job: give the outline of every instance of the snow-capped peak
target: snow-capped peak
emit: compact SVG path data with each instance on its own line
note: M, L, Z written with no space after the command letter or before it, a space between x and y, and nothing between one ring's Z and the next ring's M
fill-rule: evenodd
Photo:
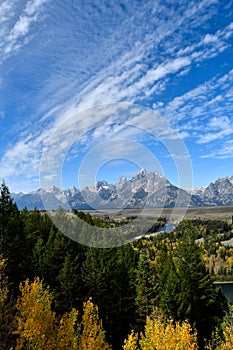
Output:
M143 168L139 170L137 174L137 175L141 175L142 177L146 176L147 172L146 173L146 169Z

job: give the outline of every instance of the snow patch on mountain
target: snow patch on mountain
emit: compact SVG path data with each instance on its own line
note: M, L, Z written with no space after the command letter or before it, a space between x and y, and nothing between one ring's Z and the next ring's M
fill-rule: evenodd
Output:
M40 210L45 209L44 203L46 203L46 209L57 209L60 205L65 209L69 209L74 208L78 210L92 209L113 209L154 207L195 206L204 206L209 205L213 206L222 205L233 205L233 176L229 176L225 178L219 179L211 183L205 188L203 187L188 191L177 187L172 184L161 174L157 172L153 172L147 173L145 169L141 169L138 173L129 180L123 175L115 184L111 184L104 180L100 181L96 181L93 185L80 189L74 186L65 190L61 190L57 187L53 186L47 189L40 189L27 194L22 193L12 194L20 210L26 206L30 211L36 207Z

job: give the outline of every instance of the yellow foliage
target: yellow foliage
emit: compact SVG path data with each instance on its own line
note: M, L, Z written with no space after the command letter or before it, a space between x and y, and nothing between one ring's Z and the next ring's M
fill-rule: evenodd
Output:
M18 335L16 350L23 349L42 349L46 350L55 349L56 340L55 337L55 313L51 309L52 298L48 289L44 290L41 282L38 277L31 283L27 279L24 284L22 282L20 285L21 297L18 298L16 306L18 311L17 318L18 328L15 333Z
M55 312L52 311L52 296L48 289L44 289L42 283L38 277L31 284L28 280L20 284L20 288L21 296L18 298L16 306L17 310L17 329L15 332L18 336L15 350L27 349L28 350L97 350L101 349L106 350L112 350L105 340L105 334L100 320L98 314L98 307L93 305L91 298L84 305L84 311L81 326L81 332L78 337L75 330L77 320L78 312L74 309L69 313L64 314L60 321L57 320Z
M217 350L232 350L233 348L233 325L231 323L227 323L224 327L223 336L224 334L224 340L218 348L217 346Z
M77 349L77 337L75 331L75 327L77 319L78 314L77 310L73 309L70 313L67 313L62 317L60 321L59 326L57 333L57 345L56 350L73 350Z
M145 335L141 335L140 346L141 350L190 350L197 350L197 337L196 333L192 333L192 329L188 322L182 322L181 324L177 322L174 325L172 321L165 322L161 315L154 318L147 317L145 329Z
M126 350L137 350L139 349L137 345L138 339L138 334L134 334L136 333L132 330L128 337L124 342L123 349Z
M105 338L105 333L103 329L101 320L99 320L98 307L93 304L91 297L84 305L84 312L82 318L82 332L79 339L79 345L78 349L81 350L101 350L99 349L107 350L111 349L110 345L106 343Z
M16 306L18 312L17 315L17 321L18 327L16 333L18 336L16 343L16 350L22 349L45 350L77 350L77 337L75 333L75 326L77 319L78 312L74 310L64 315L59 323L54 312L53 312L51 307L52 301L52 296L48 289L44 289L41 281L37 277L31 284L28 279L23 283L20 284L21 297L18 298Z

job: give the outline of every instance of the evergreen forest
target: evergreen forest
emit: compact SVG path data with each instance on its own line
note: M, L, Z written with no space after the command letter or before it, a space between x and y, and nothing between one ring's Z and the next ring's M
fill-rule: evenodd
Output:
M89 350L109 349L118 350L172 350L201 349L218 350L233 349L233 308L220 289L215 287L213 282L217 280L233 280L233 247L222 242L233 237L233 225L217 220L203 220L183 221L170 233L162 232L152 236L148 236L114 248L96 248L80 244L61 233L51 220L46 212L23 210L19 211L4 181L0 189L0 349L5 350L15 349L46 350L58 349ZM74 211L75 215L93 226L109 226L115 224L107 218L97 218L83 212ZM156 230L160 224L155 222L152 229Z

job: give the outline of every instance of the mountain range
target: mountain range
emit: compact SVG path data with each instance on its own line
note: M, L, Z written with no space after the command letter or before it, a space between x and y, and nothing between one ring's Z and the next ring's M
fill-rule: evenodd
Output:
M229 176L215 181L205 188L199 188L188 191L173 185L162 175L157 172L153 172L147 173L145 169L141 169L135 176L128 180L125 176L121 177L116 184L111 184L104 180L95 182L92 186L79 189L74 186L66 190L62 190L55 186L48 189L40 189L26 194L22 193L14 193L12 195L20 210L26 207L30 210L36 208L40 210L49 209L49 210L56 209L61 206L65 209L73 208L78 210L97 209L135 209L147 207L165 207L208 206L220 206L233 205L233 176Z

